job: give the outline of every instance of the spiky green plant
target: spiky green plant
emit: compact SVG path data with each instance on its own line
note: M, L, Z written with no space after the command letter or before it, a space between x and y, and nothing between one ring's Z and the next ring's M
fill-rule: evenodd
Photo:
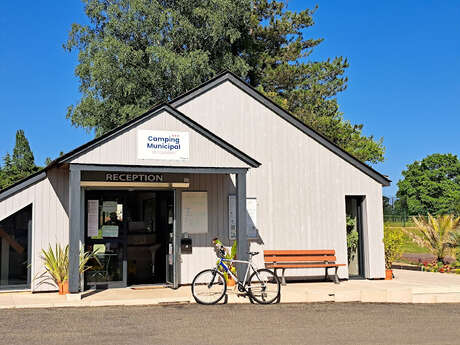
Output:
M60 244L56 244L54 251L50 244L48 250L42 249L42 259L44 263L45 268L48 273L57 284L61 283L68 280L69 254L69 247L68 245L62 248Z
M427 249L434 255L435 255L438 261L443 261L446 256L453 254L454 249L457 245L456 241L455 234L460 227L460 217L456 217L453 215L440 215L434 218L430 213L427 217L420 216L412 218L419 232L414 232L403 228L404 232L417 244Z
M50 244L48 250L42 249L41 257L44 263L45 270L47 270L34 279L41 279L40 284L46 283L50 276L57 285L68 280L69 272L69 245L67 245L63 248L60 244L56 244L54 251ZM96 255L98 250L85 252L81 249L79 257L79 272L82 273L91 268L93 268L87 264L91 259L95 259L100 266L99 260Z
M90 269L94 267L89 265L88 266L88 262L93 259L96 261L98 266L102 265L97 256L98 249L92 251L88 251L86 252L82 249L80 253L79 260L79 273L81 274Z
M455 246L454 253L458 263L460 264L460 229L458 229L458 230L452 233L452 239L455 244Z

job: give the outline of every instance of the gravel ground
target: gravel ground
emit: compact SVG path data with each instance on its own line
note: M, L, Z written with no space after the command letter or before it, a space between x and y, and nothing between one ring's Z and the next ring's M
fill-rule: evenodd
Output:
M211 306L189 305L127 307L110 307L0 310L0 344L10 345L23 344L69 345L78 344L260 344L434 344L460 344L460 304L426 304L422 305L400 304L320 303L314 304L281 304L265 306L255 305L221 305Z

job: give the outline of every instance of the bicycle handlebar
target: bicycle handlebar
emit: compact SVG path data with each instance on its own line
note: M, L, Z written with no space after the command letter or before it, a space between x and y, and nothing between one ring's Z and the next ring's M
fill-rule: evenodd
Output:
M215 245L216 252L217 256L221 258L225 258L226 253L226 249L225 248L222 244L216 243L214 243Z

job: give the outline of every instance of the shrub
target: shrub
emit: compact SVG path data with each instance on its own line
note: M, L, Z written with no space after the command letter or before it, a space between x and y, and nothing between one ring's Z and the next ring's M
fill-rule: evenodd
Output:
M401 257L402 251L402 246L404 241L402 232L395 229L391 229L388 227L384 227L384 236L383 240L385 253L385 265L386 269L391 269L393 262L397 260Z

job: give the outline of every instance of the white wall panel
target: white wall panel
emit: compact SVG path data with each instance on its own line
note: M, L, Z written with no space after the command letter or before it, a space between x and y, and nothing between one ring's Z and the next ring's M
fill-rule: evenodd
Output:
M182 112L263 164L260 167L249 171L247 183L247 196L257 197L259 203L258 214L258 225L264 245L262 249L336 249L339 263L346 263L347 259L345 224L345 195L362 195L366 197L366 209L365 246L367 261L366 276L370 278L384 278L382 194L382 186L377 182L290 124L253 98L229 82L225 82L179 107ZM345 278L349 275L345 266L339 270L340 277ZM311 274L323 274L318 270L312 270ZM291 270L288 275L295 275L295 270Z

